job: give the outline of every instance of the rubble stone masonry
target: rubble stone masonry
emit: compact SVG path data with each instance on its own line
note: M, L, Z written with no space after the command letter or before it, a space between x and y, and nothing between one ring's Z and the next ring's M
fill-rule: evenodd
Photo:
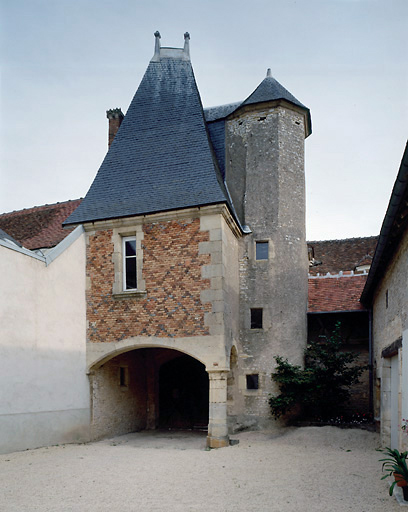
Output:
M132 336L181 337L208 335L209 330L204 321L205 313L211 313L211 304L202 302L199 295L202 291L210 288L210 279L202 278L202 267L210 263L210 254L199 253L199 243L209 241L209 231L200 231L200 218L157 222L143 225L143 277L146 293L139 297L115 298L112 291L115 274L113 259L114 246L112 229L102 229L89 233L87 248L87 316L88 322L87 341L92 342L117 342Z

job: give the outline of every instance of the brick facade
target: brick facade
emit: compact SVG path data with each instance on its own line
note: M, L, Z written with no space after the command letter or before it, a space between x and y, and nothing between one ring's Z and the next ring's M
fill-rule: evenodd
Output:
M116 342L134 336L180 337L204 335L208 335L209 331L204 322L204 314L211 312L211 303L203 304L200 298L200 292L210 288L210 279L201 278L201 268L210 263L210 254L199 254L199 243L209 241L209 231L200 231L200 219L144 224L143 229L143 278L146 284L146 297L117 299L112 294L114 274L112 229L98 230L89 236L87 251L87 278L89 285L87 292L87 309L88 329L87 338L89 342Z

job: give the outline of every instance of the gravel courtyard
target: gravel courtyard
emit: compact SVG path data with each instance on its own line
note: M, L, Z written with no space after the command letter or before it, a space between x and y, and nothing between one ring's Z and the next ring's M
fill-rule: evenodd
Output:
M205 451L205 434L174 432L142 432L82 445L65 445L0 455L0 510L6 512L58 511L133 512L137 511L276 512L310 511L321 512L381 512L403 510L394 498L389 497L387 483L381 480L380 454L374 449L378 447L378 434L359 430L344 430L334 427L290 428L279 434L254 432L244 432L231 437L239 443L224 449Z

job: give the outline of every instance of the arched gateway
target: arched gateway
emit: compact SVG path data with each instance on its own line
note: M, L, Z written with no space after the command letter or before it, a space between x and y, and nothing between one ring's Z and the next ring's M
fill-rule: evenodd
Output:
M150 430L159 428L203 430L208 430L208 445L214 447L228 444L226 417L226 399L227 371L207 371L205 364L192 355L180 350L163 346L146 346L135 340L128 340L120 344L104 344L104 353L102 354L100 345L88 345L89 376L91 387L92 409L91 434L93 439L123 434L146 429Z

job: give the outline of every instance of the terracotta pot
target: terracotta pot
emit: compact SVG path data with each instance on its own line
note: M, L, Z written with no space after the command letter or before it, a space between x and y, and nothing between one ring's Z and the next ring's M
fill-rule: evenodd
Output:
M407 487L408 485L408 483L401 474L394 472L393 474L398 487Z

